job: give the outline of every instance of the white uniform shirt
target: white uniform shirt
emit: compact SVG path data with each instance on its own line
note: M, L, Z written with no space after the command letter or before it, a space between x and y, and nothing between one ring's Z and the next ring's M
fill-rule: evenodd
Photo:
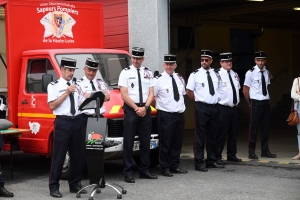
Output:
M78 86L79 84L80 90L83 96L87 91L87 93L91 93L93 91L92 86L89 79L85 76L84 77L77 81ZM94 85L96 89L96 91L101 91L105 94L107 91L108 93L108 87L105 82L100 79L93 78L95 79L92 80ZM87 110L82 110L81 113L83 113L87 115L92 115L96 114L95 111L95 109L85 109ZM100 109L100 114L105 113L105 109L103 105ZM85 99L85 98L81 101L83 102Z
M232 70L230 70L230 75L232 79L233 84L235 88L237 97L237 104L235 105L233 103L233 92L229 77L228 72L228 71L221 67L219 73L219 74L221 78L222 88L219 88L218 93L220 98L218 103L223 105L232 107L235 106L240 102L239 92L240 86L240 81L238 75Z
M131 99L136 103L140 103L139 96L139 88L138 79L137 68L132 65L131 66L122 70L119 77L118 85L121 86L126 87L128 90L128 94ZM149 95L149 88L154 86L153 81L153 77L152 72L148 69L144 67L140 66L140 73L141 81L143 96L143 103L146 103L147 100Z
M68 86L67 83L67 81L61 77L61 78L54 82L49 83L48 88L47 86L48 96L48 103L57 99L65 92ZM60 115L73 116L70 111L71 109L71 104L69 96L62 102L62 104L56 108L53 112L54 115ZM73 94L74 96L74 100L75 110L76 112L74 116L79 115L80 113L79 109L78 111L79 103L80 96L77 89ZM73 82L69 81L71 85L73 84L71 83Z
M174 99L174 94L171 76L165 72L164 72L153 79L154 85L154 95L156 98L156 109L168 112L177 112L181 113L185 111L184 97L182 96L186 94L185 89L185 84L184 80L181 76L176 73L173 73L173 76L177 85L178 90L180 98L178 102Z
M186 88L194 92L195 100L209 104L216 104L218 101L219 96L218 93L218 88L222 87L220 79L217 73L212 69L209 70L211 78L213 83L215 94L212 96L209 91L209 87L208 83L206 70L201 67L190 74Z
M268 89L268 87L267 87L270 83L270 78L271 74L270 73L266 68L267 67L263 67L263 74L265 78L266 86L267 90L267 94L265 97L262 93L262 86L261 73L259 68L257 65L251 70L247 71L245 78L245 80L244 85L249 87L250 88L249 91L250 99L261 100L266 100L270 99Z

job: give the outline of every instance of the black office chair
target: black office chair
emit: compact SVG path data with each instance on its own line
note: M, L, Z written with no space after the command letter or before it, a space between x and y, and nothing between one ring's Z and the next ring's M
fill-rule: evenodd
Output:
M118 194L117 199L122 199L122 194L126 194L127 192L123 187L117 184L113 183L109 183L105 181L104 166L104 152L105 148L110 147L116 145L113 141L109 141L105 139L105 135L107 127L107 118L100 118L99 109L102 105L100 102L103 102L104 97L103 93L96 95L94 99L87 99L87 103L83 102L79 109L81 110L90 108L84 106L94 100L97 102L96 111L98 110L97 117L89 117L88 119L86 131L86 156L87 168L89 176L90 181L90 185L83 188L77 192L76 197L79 198L81 197L81 190L86 189L90 187L94 187L88 200L93 200L95 193L102 193L100 188L104 188L107 186L115 190ZM121 192L115 187L116 186L121 188Z

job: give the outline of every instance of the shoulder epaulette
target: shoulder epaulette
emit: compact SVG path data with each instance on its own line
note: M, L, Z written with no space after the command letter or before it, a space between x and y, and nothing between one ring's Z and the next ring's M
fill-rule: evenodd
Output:
M180 77L182 77L182 75L178 73L176 74Z
M131 68L129 67L125 68L123 69L125 70L129 70Z
M217 69L215 69L213 70L217 73L219 73L220 69L221 68Z
M193 73L197 73L198 71L198 69L197 69L193 71Z
M80 81L83 81L85 79L81 78L80 77Z
M145 70L152 71L146 67L145 66Z
M58 81L58 80L55 81L51 82L50 83L50 84L54 85L59 82Z
M157 79L163 75L160 74L158 75L154 78L158 78Z
M98 81L102 81L103 80L99 78L95 79Z
M250 72L254 72L252 71L256 68L252 67L254 68L249 69Z

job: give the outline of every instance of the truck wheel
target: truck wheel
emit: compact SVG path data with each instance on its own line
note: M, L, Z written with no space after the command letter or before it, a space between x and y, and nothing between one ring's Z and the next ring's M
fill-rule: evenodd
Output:
M70 158L68 152L67 152L64 163L61 177L62 180L68 180L70 171Z
M159 155L158 148L154 148L156 149L151 149L150 152L150 168L152 168L156 167L159 163ZM135 160L136 165L140 165L141 161L140 160L139 154L133 157L134 162Z

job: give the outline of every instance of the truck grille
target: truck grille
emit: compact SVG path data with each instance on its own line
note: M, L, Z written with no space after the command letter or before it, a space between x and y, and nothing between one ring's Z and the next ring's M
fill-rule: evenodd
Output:
M123 119L107 119L108 131L108 137L123 137ZM158 134L157 127L156 117L152 117L152 121L151 132L153 134Z

